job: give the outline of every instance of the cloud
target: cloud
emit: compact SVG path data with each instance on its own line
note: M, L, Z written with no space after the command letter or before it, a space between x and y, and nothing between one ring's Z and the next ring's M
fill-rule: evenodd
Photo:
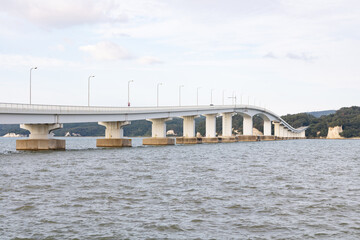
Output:
M50 49L61 52L65 51L65 46L62 44L58 44L56 45L51 47Z
M296 60L300 60L308 62L312 61L316 59L317 59L317 57L309 55L305 53L299 54L293 53L289 53L285 56L289 59Z
M132 57L130 53L127 50L116 44L111 42L99 42L98 44L92 45L80 46L79 49L84 52L90 55L93 59L101 61L105 60L106 61L122 60L131 59Z
M106 0L102 1L84 0L71 0L59 1L37 0L13 0L11 1L6 1L2 2L0 11L12 16L23 18L26 20L46 28L62 28L75 25L90 24L119 21L125 22L127 18L124 14L114 11L118 8L114 1Z
M149 56L145 56L140 58L137 61L138 63L143 64L151 64L149 65L156 64L161 64L164 62L159 59L154 57Z
M269 58L276 59L277 58L272 52L268 52L267 54L262 57L265 58Z
M43 57L36 57L28 55L8 54L0 54L0 64L1 66L13 68L14 67L25 67L29 68L31 66L37 66L41 68L46 67L75 67L79 66L79 64L75 62L70 62L55 58Z

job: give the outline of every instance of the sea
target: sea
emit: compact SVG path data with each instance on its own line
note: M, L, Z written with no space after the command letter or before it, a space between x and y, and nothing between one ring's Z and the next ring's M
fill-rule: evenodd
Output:
M0 138L0 239L185 239L360 239L360 140L325 140L321 139L227 143L165 146L142 146L142 138L134 138L132 148L96 148L96 138L66 138L66 150L37 152L27 151L15 151L15 138Z

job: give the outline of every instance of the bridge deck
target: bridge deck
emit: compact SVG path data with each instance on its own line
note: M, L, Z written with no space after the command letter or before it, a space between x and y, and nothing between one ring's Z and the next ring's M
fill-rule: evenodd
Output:
M159 118L167 118L219 113L232 112L252 116L259 114L266 116L269 120L279 122L293 132L301 132L306 129L294 129L279 116L265 108L249 105L227 105L205 106L186 106L176 107L172 106L158 107L118 107L76 106L47 105L6 103L0 103L0 124L20 124L25 123L29 124L54 123L67 123L88 122L111 121L129 121Z

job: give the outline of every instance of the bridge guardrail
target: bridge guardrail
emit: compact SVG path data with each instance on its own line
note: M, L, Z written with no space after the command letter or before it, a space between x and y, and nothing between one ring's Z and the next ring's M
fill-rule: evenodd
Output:
M285 126L290 130L294 132L298 132L305 131L302 129L296 129L286 122L281 117L265 108L249 105L218 105L210 106L206 105L198 106L175 106L145 107L114 107L82 106L74 106L52 105L29 104L13 103L0 103L0 112L7 113L35 113L68 114L75 113L79 114L106 113L114 113L125 114L149 112L149 113L169 111L189 111L194 110L194 111L231 109L236 113L236 109L251 109L263 112L271 115L278 119Z

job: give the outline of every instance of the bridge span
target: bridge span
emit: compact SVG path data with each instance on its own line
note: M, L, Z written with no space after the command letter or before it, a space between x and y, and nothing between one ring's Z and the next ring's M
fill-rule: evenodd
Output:
M179 117L183 119L183 136L176 139L176 143L187 144L191 144L203 142L207 143L224 142L247 141L255 141L259 139L265 140L288 139L296 139L305 138L305 131L308 127L303 127L296 129L291 126L280 117L267 109L255 106L247 105L190 106L172 107L103 107L69 106L43 105L6 103L0 103L0 124L20 124L21 128L29 130L30 134L28 139L17 140L16 148L20 150L65 149L65 140L53 139L51 132L56 129L62 128L64 123L96 122L106 127L105 134L105 138L97 139L97 147L118 147L131 146L131 139L123 138L123 127L136 120L147 120L152 122L152 137L143 139L143 145L170 145L175 144L175 139L166 137L166 121L170 120L174 117ZM206 117L206 132L205 136L201 138L197 138L195 132L195 118L199 116L202 115ZM243 134L240 136L234 136L232 132L232 117L236 114L243 116ZM264 120L263 131L263 136L259 137L253 135L253 117L257 115ZM216 116L222 116L222 136L216 137ZM272 134L272 123L274 126L274 130Z

